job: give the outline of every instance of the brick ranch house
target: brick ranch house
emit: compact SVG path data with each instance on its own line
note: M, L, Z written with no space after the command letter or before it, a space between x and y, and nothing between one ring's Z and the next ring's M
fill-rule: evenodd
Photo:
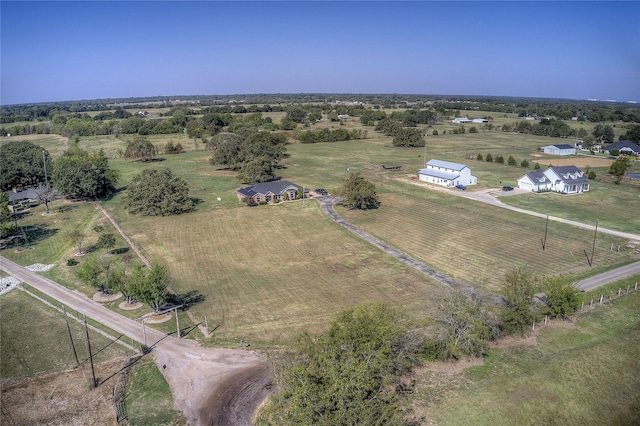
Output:
M302 187L286 180L279 181L259 183L239 189L236 192L239 201L243 201L247 197L251 197L256 204L261 202L274 203L286 200L293 200L299 198L298 194Z

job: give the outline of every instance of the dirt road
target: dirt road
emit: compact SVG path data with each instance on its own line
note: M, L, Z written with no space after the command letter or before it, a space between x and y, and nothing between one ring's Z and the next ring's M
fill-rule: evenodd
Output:
M146 338L148 346L153 348L151 353L171 388L177 409L183 411L191 425L250 425L255 408L271 393L271 377L264 357L252 351L217 348L206 348L191 340L177 339L146 326ZM0 256L0 269L73 309L84 314L117 332L125 335L139 342L144 342L144 336L141 324L111 311L77 291L71 291L48 279L26 269Z

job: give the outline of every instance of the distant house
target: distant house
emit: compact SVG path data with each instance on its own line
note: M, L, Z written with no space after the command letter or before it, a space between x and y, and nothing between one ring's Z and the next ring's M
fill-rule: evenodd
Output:
M544 154L561 155L576 155L576 148L568 144L559 144L557 145L551 145L542 147Z
M472 123L472 120L467 117L463 117L465 118L454 118L452 121L453 124L465 124Z
M566 194L579 193L589 191L589 182L586 174L575 166L560 166L558 167L551 167L543 171L541 170L533 171L525 175L518 179L518 188L525 189L535 192L552 191Z
M295 184L285 180L259 183L254 185L241 188L236 191L239 201L243 201L247 197L252 198L255 203L265 202L270 203L274 203L285 200L293 200L298 198L298 190L303 188Z
M609 154L613 150L618 150L620 154L627 155L631 155L640 156L640 146L631 141L627 140L621 140L623 141L618 141L603 149L605 154Z
M419 180L447 187L452 187L458 185L473 185L477 184L477 176L473 175L470 168L463 164L433 159L426 162L426 168L419 170L418 175Z
M479 118L475 118L471 121L474 123L487 123L490 121L487 119Z

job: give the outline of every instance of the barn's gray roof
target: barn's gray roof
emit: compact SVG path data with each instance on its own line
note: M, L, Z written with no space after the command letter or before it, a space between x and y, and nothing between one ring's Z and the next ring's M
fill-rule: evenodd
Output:
M427 162L427 167L431 166L434 167L441 167L459 171L463 169L469 166L467 166L463 164L446 161L434 159L432 159Z
M427 176L431 176L444 179L453 180L459 177L461 175L458 173L447 172L443 171L429 168L427 168L419 170L419 174L425 175Z

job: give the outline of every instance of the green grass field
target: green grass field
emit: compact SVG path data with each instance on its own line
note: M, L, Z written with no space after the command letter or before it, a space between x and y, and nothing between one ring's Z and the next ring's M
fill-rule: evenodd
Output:
M415 392L410 398L417 417L424 417L434 424L443 425L473 424L478 425L629 425L636 424L640 416L640 377L637 373L640 368L640 292L635 292L579 316L572 322L560 321L538 330L535 337L517 341L502 342L488 352L481 365L468 368L462 372L456 372L454 368L425 368L418 373Z
M130 426L157 424L162 425L185 425L185 420L180 413L173 408L173 398L168 384L154 363L150 358L146 357L133 367L133 372L130 377L130 384L125 401Z
M44 304L18 289L0 297L0 333L2 340L0 347L0 375L1 379L28 377L37 373L62 371L76 367L76 363L63 314ZM98 363L125 356L125 348L100 334L90 330L90 339L94 362ZM87 353L83 326L70 318L69 323L78 356L81 362L86 361Z
M173 217L151 218L130 215L125 208L123 190L102 203L150 260L168 265L174 280L172 287L179 293L194 291L205 298L191 309L201 321L206 315L210 328L219 326L209 344L234 346L241 338L257 345L282 344L302 330L321 332L335 312L367 300L381 300L404 309L414 318L427 318L444 287L362 241L327 219L314 200L251 208L239 204L234 191L241 186L234 173L208 165L209 152L191 150L183 155L163 155L159 160L146 163L127 162L119 158L111 160L111 165L122 173L121 189L144 168L168 168L188 181L192 196L198 200L194 212ZM419 187L411 178L424 163L424 148L392 148L390 139L368 128L369 140L312 144L290 144L279 175L307 188L323 187L331 192L340 187L347 170L360 172L375 184L383 206L368 212L338 210L347 220L434 268L490 292L496 292L506 271L523 264L542 274L580 277L640 258L639 252L619 239L599 234L592 269L588 266L584 250L590 251L594 234L555 223L550 226L546 251L541 250L545 221ZM512 155L518 160L535 158L538 147L559 141L550 138L495 132L482 132L475 134L427 136L427 157L468 163L481 182L479 187L500 187L502 181L512 181L526 173L525 169L467 159L468 154ZM37 262L52 263L71 254L74 248L58 239L59 232L52 232L28 253L2 252L22 265ZM608 215L606 225L614 229L628 229L626 212L640 210L640 198L611 188L604 182L601 190L594 186L593 197L606 195L617 211ZM592 214L587 193L582 196L562 198L572 203L558 202L552 214L589 222ZM91 227L100 218L93 206L75 203L78 216L59 223L66 225ZM113 152L123 147L121 138L92 138L82 141L89 149L104 147ZM71 287L79 285L69 270L59 267L47 274ZM153 137L156 145L179 140L179 135ZM383 171L380 165L402 165L403 172ZM349 120L346 127L359 127L358 120ZM622 244L621 252L609 250L611 245ZM34 222L51 219L34 214ZM514 203L528 196L509 197ZM336 127L340 124L325 122L321 126ZM48 224L50 230L62 225Z

